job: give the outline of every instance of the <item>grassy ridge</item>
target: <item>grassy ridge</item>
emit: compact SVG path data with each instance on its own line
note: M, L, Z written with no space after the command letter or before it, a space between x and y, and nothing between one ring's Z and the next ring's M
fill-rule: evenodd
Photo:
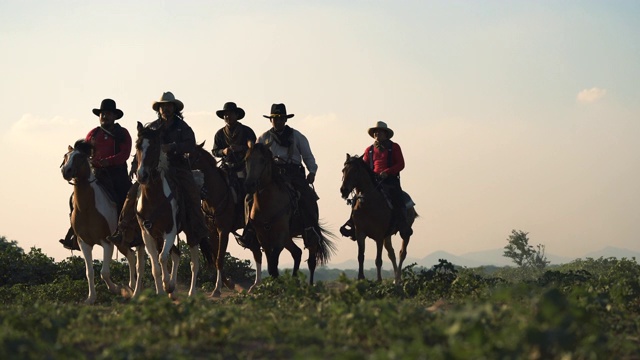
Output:
M86 281L62 277L50 283L33 285L15 284L0 287L0 299L4 305L0 310L0 358L156 358L161 359L232 358L316 358L359 359L363 358L434 359L588 359L597 358L637 359L640 346L640 268L635 261L610 259L586 259L536 274L506 267L488 275L480 269L457 269L445 261L428 270L409 267L404 270L404 284L398 288L389 282L356 281L346 277L309 287L304 276L294 278L287 274L278 279L267 279L255 294L235 293L215 301L202 294L175 302L147 291L139 299L127 300L108 293L103 283L99 283L97 306L78 305L86 296Z

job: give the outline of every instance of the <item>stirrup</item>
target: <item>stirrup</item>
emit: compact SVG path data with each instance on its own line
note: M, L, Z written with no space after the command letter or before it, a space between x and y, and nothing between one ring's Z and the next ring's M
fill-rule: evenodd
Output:
M342 236L350 238L350 239L355 241L356 240L355 235L355 230L351 221L348 221L339 229Z
M237 234L236 232L231 232L235 238L237 243L244 248L254 248L257 241L255 231L250 227L248 226L243 229L242 235Z
M72 251L75 250L80 251L80 249L79 245L77 241L77 237L75 235L71 235L71 236L67 238L61 239L59 241L63 246L64 248Z

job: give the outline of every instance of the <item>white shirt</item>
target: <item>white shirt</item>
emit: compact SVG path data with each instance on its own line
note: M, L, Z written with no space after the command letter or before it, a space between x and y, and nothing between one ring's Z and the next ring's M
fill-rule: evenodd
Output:
M315 161L315 158L311 151L309 143L306 137L298 131L292 128L292 144L289 148L281 146L273 139L272 132L268 131L259 136L256 142L268 145L270 144L270 149L277 163L301 165L303 161L308 172L315 174L318 167Z

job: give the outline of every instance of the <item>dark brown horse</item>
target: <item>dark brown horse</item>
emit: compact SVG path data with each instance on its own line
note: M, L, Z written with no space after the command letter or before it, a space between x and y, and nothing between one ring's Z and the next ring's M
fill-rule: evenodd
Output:
M108 196L106 191L98 184L89 160L92 150L92 145L82 140L75 142L73 149L70 145L61 166L62 177L73 185L73 210L71 216L71 225L76 235L85 260L86 272L89 288L89 292L86 303L93 304L96 299L92 253L93 245L99 245L103 247L103 262L101 272L101 276L111 292L118 293L119 289L111 280L109 268L114 246L107 238L115 229L118 217L116 203ZM144 251L141 246L137 247L137 255L128 247L119 245L118 249L128 260L130 270L129 289L135 288L137 293L141 290L144 261Z
M292 248L299 249L292 241L292 237L300 237L303 229L293 216L296 200L291 187L278 173L270 150L266 145L258 143L250 147L246 156L246 162L247 176L244 184L248 192L253 194L253 205L249 217L256 231L257 238L267 257L268 273L274 277L278 277L278 267L279 255L283 248L291 249ZM310 284L314 283L314 273L317 264L323 265L327 263L335 247L333 243L326 235L332 235L321 227L319 243L309 245L309 254L308 265L310 273ZM294 267L293 276L298 269Z
M205 257L210 256L215 264L217 272L215 287L211 295L216 298L220 296L223 281L229 288L233 289L233 283L224 277L224 262L229 240L229 233L244 227L244 198L234 192L227 180L227 176L223 170L217 166L215 158L203 148L204 143L197 146L194 154L190 154L191 167L201 171L204 176L203 199L202 207L210 233L212 254L204 254ZM261 271L262 253L258 245L251 249L257 268L255 281L251 289L261 282ZM301 252L298 248L298 265L300 262Z
M177 234L180 230L178 200L169 169L169 164L166 153L161 149L163 128L155 129L144 127L139 121L137 127L138 135L136 143L136 155L138 164L137 178L140 185L138 195L136 212L146 249L150 258L157 294L168 293L172 296L176 286L177 271L180 257L179 253L175 251ZM199 269L199 253L198 246L189 246L192 275L189 296L193 295L196 290L196 280ZM169 256L173 261L169 270Z
M375 179L375 175L366 163L360 157L347 155L342 172L343 176L340 192L345 200L355 190L354 202L351 217L354 224L356 239L358 246L358 258L359 266L358 279L364 279L363 267L365 246L365 238L369 237L376 242L377 249L375 261L378 281L382 280L381 272L382 262L382 245L387 249L388 256L393 266L396 284L400 283L401 278L402 266L407 254L407 246L411 237L403 237L402 247L399 253L400 261L396 265L396 257L391 241L391 236L398 229L392 229L392 211L385 196L379 189ZM408 209L407 219L410 226L418 216L413 206Z

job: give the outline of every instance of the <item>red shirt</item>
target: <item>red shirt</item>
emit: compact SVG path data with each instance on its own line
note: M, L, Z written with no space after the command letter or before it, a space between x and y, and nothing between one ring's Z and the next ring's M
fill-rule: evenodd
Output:
M396 143L392 142L391 156L392 156L391 166L389 167L389 163L388 159L389 153L389 149L380 149L373 146L373 171L377 174L384 172L390 175L397 175L405 166L403 155L400 146ZM370 147L367 147L362 158L365 163L370 164L370 158L369 151Z
M125 164L131 154L132 140L126 128L120 127L123 139L119 143L119 148L116 150L116 143L114 137L105 131L100 127L96 127L87 134L85 141L93 143L94 148L92 158L92 164L96 167L103 167L99 165L99 160L106 159L107 163L106 167L116 166Z

